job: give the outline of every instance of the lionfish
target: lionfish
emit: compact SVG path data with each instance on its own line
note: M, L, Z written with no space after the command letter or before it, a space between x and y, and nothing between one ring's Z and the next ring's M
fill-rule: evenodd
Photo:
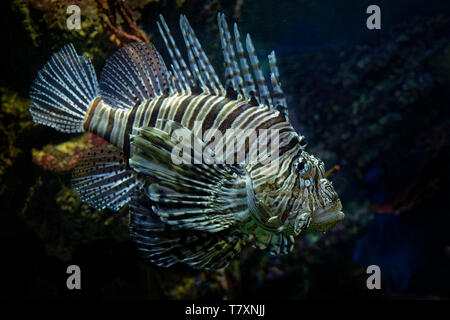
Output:
M31 104L30 112L34 121L62 132L92 132L111 143L109 147L91 149L83 155L73 174L73 187L83 201L100 210L106 208L117 211L124 206L128 206L130 235L145 258L160 266L168 266L182 262L195 268L216 269L224 267L248 244L269 249L272 254L284 254L293 250L296 237L307 232L325 232L343 218L341 202L330 181L326 178L323 162L305 151L306 138L296 133L289 120L286 99L281 86L274 51L269 54L270 81L266 82L250 36L246 35L245 50L240 39L240 33L235 23L232 39L224 14L218 13L218 23L225 67L225 86L219 79L186 17L181 15L179 22L187 53L189 66L185 61L163 17L156 23L171 59L170 70L153 44L149 42L132 43L116 51L106 62L98 82L89 56L78 56L71 43L54 54L39 72L30 89ZM261 161L246 161L236 164L184 162L176 165L171 157L173 149L181 142L172 134L181 128L206 149L207 139L201 134L211 128L223 132L229 129L276 129L278 133L278 167ZM244 143L239 139L245 151L249 152L249 142ZM185 147L192 147L186 139Z

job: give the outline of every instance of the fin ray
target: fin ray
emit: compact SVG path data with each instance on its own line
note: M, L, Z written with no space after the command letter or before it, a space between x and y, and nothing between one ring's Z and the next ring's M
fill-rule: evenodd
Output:
M106 147L97 147L87 150L82 154L79 162L73 173L72 182L72 187L78 194L82 201L99 210L107 208L117 211L131 199L131 195L139 188L139 184L132 172L126 168L126 160L123 154L116 148L110 145Z
M54 128L62 132L82 132L83 121L89 106L98 95L98 86L94 69L90 60L87 56L78 56L72 44L68 44L59 51L53 54L51 58L39 72L30 89L30 97L32 101L30 108L30 112L34 121Z
M226 93L216 73L204 51L194 31L190 25L188 19L183 14L180 18L180 22L183 21L183 26L187 34L194 51L194 52L197 57L199 62L200 70L205 77L205 81L210 84L217 95Z
M194 87L195 85L192 75L187 66L174 40L169 28L166 23L163 16L160 14L160 21L163 27L161 27L160 22L157 23L160 33L163 38L172 60L172 62L175 67L175 69L181 78L183 84L188 92L190 92L190 89Z
M270 75L273 92L273 104L275 109L279 111L283 114L287 116L288 112L285 96L281 87L281 84L279 80L279 72L276 63L275 51L272 51L268 57L271 73Z
M174 164L171 155L173 148L180 143L165 131L155 128L139 128L138 134L131 137L131 141L135 148L136 152L130 160L130 165L139 175L140 179L144 179L144 192L155 204L155 212L165 223L185 228L215 232L225 229L248 217L245 187L246 176L242 169L232 167L228 165L211 165L187 163ZM185 148L192 148L193 135L191 131L184 128L185 132L182 143L186 142ZM203 197L204 201L194 201L193 193Z
M241 76L240 71L236 59L236 55L231 41L231 37L226 20L224 14L218 13L218 22L220 33L222 49L223 49L224 59L226 68L225 73L226 78L229 83L226 85L231 85L235 92L242 95L243 91L243 80Z
M184 263L195 268L209 269L216 270L224 267L239 253L246 242L242 236L236 233L234 234L228 230L215 233L193 230L188 230L164 223L156 213L151 210L152 204L150 200L143 196L134 196L130 204L130 230L131 236L144 257L150 260L155 264L166 267L179 263Z
M107 61L102 71L100 79L100 92L103 99L111 106L124 109L132 108L138 102L151 99L157 96L161 96L170 90L168 75L168 71L161 56L154 46L148 42L136 42L128 45L115 52Z

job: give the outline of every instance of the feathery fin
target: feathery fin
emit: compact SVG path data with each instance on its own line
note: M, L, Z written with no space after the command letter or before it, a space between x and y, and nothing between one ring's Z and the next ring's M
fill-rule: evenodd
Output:
M163 16L161 14L160 17L161 24L157 21L158 28L163 39L169 52L172 62L175 68L176 72L180 78L183 85L188 92L190 92L190 89L196 86L196 84L189 69L179 50L172 35L170 30L165 21Z
M243 89L243 82L238 64L236 60L236 56L233 45L231 41L231 37L226 20L225 19L225 15L218 13L218 22L220 33L221 41L224 57L226 69L225 72L226 78L231 84L234 90L238 93L238 97L240 98L244 92ZM229 84L226 85L229 86Z
M76 168L74 169L72 179L72 187L78 194L82 201L99 210L107 208L117 211L131 199L131 195L139 188L139 184L132 172L127 169L127 164L126 159L121 151L111 145L104 147L96 147L84 151Z
M224 231L213 233L202 231L182 229L178 227L164 223L156 213L152 211L152 202L146 197L141 195L137 195L132 198L129 209L130 215L130 231L131 237L145 258L160 266L168 267L177 263L184 263L194 268L214 270L225 267L241 250L246 242L239 233L233 233L229 229Z
M164 131L156 128L147 128L139 129L138 134L131 136L131 142L136 151L130 161L130 165L144 184L144 191L154 203L154 211L164 223L183 228L214 232L224 230L248 217L247 199L245 182L247 177L245 170L239 166L197 164L205 152L210 152L202 141L194 136L191 131L173 122L167 122ZM186 154L182 154L186 162L175 163L172 157L177 149L192 154L192 159L185 158ZM181 142L174 138L182 138ZM201 146L202 150L194 146ZM172 133L176 130L176 136Z
M191 40L190 40L193 44L194 51L197 53L201 68L200 68L205 75L207 80L211 85L218 95L225 92L221 82L210 62L203 49L191 26L190 25L186 16L183 15L179 18L185 22L183 24L187 31Z
M102 71L100 79L100 93L104 101L111 106L124 109L132 108L136 103L166 94L170 91L170 85L168 71L161 56L154 46L154 45L148 42L136 42L128 45L115 52L107 61Z
M98 95L98 86L95 71L88 56L78 56L72 44L65 46L59 51L53 54L51 58L39 72L30 89L30 97L32 101L30 108L30 112L34 122L46 125L54 128L62 132L83 132L82 126L88 107Z
M281 84L279 80L279 73L278 68L276 64L276 59L274 50L268 57L270 68L270 74L273 92L273 104L276 110L281 111L279 112L286 116L288 115L288 110L286 101L284 93L281 87Z

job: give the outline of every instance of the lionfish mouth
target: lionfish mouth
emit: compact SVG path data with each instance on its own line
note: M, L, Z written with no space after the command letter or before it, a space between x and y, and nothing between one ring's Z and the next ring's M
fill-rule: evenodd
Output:
M310 226L308 227L308 231L317 232L323 232L327 231L333 227L336 223L344 218L344 213L340 210L342 210L342 205L339 199L335 203L330 206L323 208L318 210L312 214L312 218Z

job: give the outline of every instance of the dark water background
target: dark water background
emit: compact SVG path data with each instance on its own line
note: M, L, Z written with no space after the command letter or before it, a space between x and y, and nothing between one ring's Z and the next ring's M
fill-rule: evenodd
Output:
M303 1L244 0L239 16L235 16L236 1L218 1L229 22L234 15L239 24L241 34L250 33L263 66L267 70L265 56L272 50L276 50L283 86L286 92L293 124L309 141L309 150L324 160L329 170L334 164L340 167L332 179L343 203L346 219L346 224L321 238L313 236L298 241L298 250L287 257L269 257L266 253L250 249L221 275L198 272L180 266L168 269L154 267L142 260L127 236L127 229L117 221L105 226L103 222L79 215L79 203L65 211L58 207L57 193L69 185L70 174L49 172L31 161L31 150L73 138L45 128L35 128L19 132L14 144L23 151L2 174L0 194L2 214L0 233L3 258L1 274L6 277L1 290L4 297L55 298L101 297L106 298L266 298L303 299L342 298L390 299L394 298L445 299L450 297L450 219L448 203L449 170L450 32L450 2L434 0L387 1ZM38 69L65 40L54 28L39 37L38 45L33 45L23 25L23 16L4 3L3 28L8 45L6 58L2 60L2 85L26 98L29 86ZM222 67L214 10L208 6L212 1L188 1L180 8L175 9L172 1L164 1L141 10L141 27L149 34L156 30L155 19L162 12L178 39L177 20L180 13L186 14L211 60L219 71ZM83 269L83 291L70 293L65 287L66 266L77 263ZM366 267L374 264L381 267L382 290L369 291L366 287ZM382 30L366 29L366 7L375 3L381 8ZM105 60L97 55L93 60L98 74ZM107 56L114 52L114 46L110 44L102 47ZM164 48L158 35L153 39L158 48ZM1 125L11 131L5 117ZM2 141L9 144L7 135Z

